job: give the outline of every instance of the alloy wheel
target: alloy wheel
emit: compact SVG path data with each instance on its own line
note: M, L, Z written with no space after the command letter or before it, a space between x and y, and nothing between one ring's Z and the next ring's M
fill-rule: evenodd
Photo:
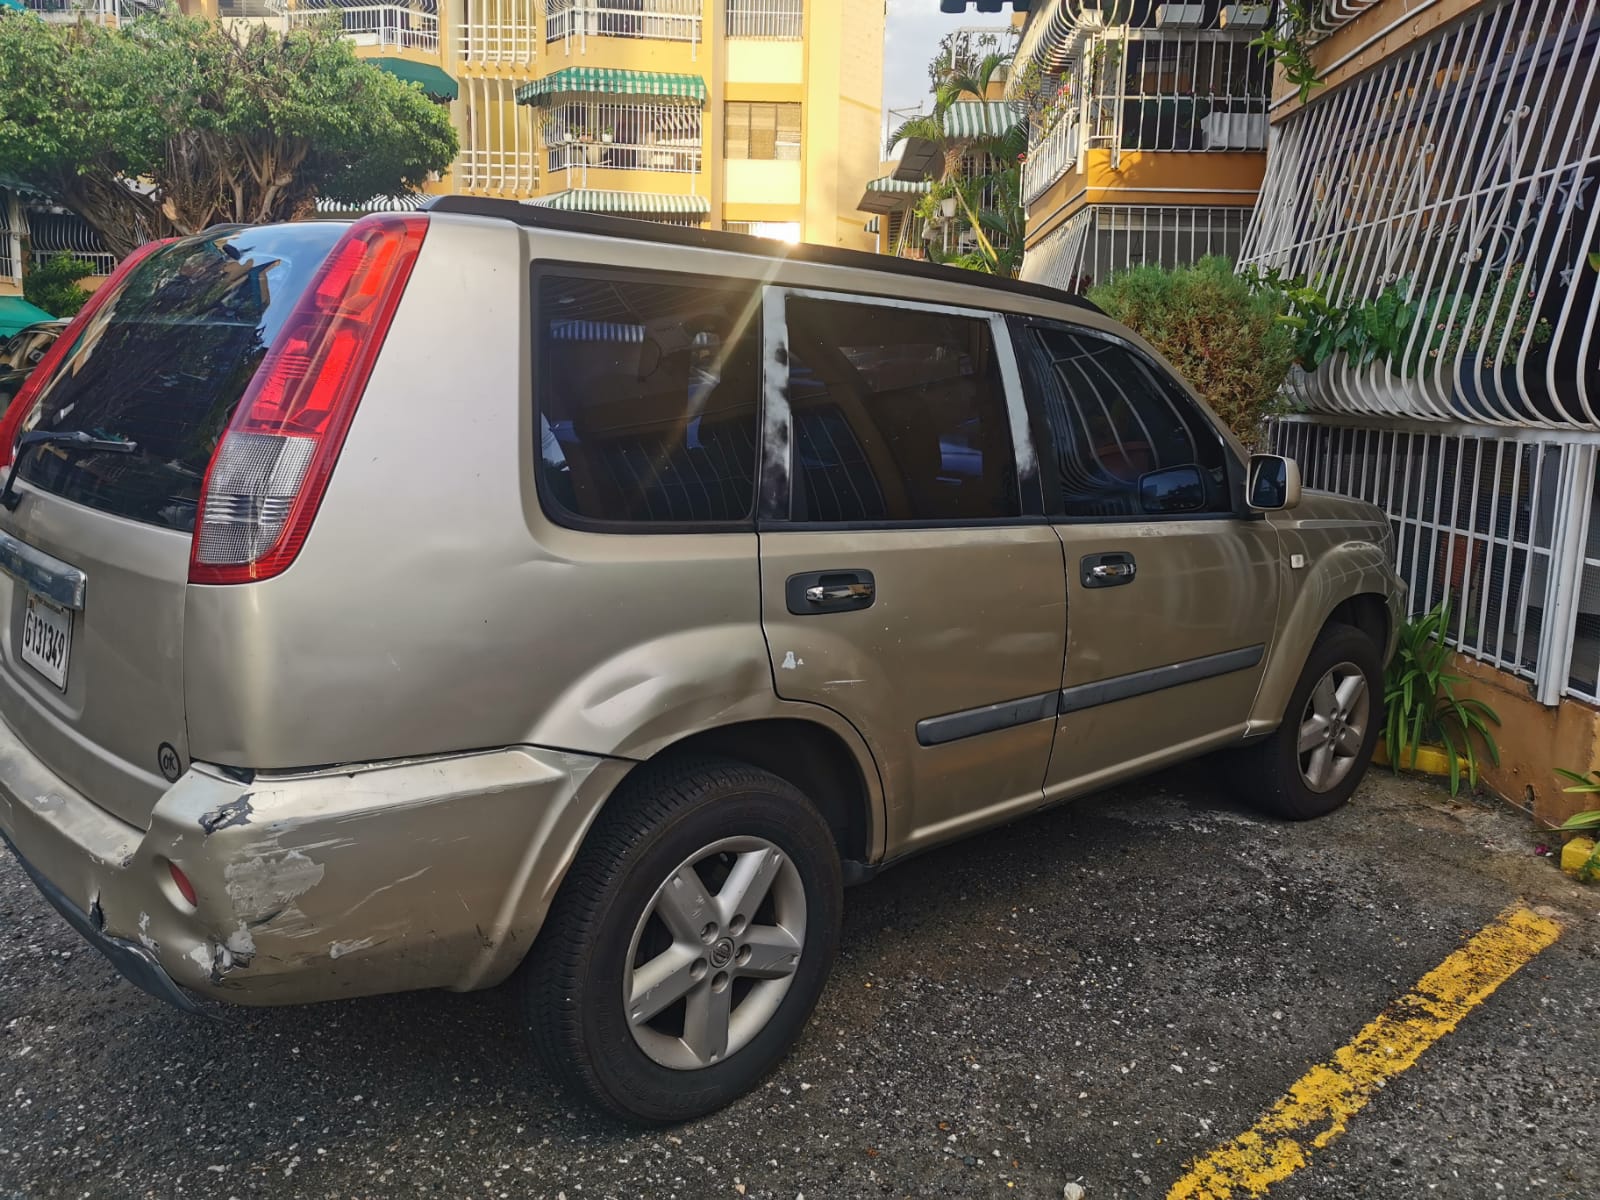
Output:
M1370 692L1365 674L1355 663L1344 661L1330 668L1321 678L1311 692L1299 726L1297 750L1302 778L1308 788L1319 793L1331 791L1341 783L1358 763L1370 718Z

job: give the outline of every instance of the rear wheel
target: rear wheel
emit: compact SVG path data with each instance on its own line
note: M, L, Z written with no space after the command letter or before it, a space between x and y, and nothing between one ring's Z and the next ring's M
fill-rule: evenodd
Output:
M522 974L530 1025L547 1067L568 1084L623 1118L651 1124L680 1122L722 1107L757 1084L792 1046L820 994L836 952L841 905L840 866L828 825L801 793L777 776L740 763L703 760L638 770L608 808L572 866Z
M1380 650L1365 633L1346 625L1331 625L1321 633L1313 647L1278 730L1258 744L1236 754L1229 766L1234 782L1259 807L1272 814L1296 821L1326 815L1349 800L1370 762L1382 721L1382 671Z

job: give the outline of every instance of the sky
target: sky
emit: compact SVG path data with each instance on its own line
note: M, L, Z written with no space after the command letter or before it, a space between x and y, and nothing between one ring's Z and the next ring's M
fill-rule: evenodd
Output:
M940 38L952 30L966 26L1006 26L1010 12L999 14L982 14L970 10L963 14L945 14L939 11L938 0L887 0L885 43L883 108L886 126L890 109L925 107L929 93L926 67L937 49Z

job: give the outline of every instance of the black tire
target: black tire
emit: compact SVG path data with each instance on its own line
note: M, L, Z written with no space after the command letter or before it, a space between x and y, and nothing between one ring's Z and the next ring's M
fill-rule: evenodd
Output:
M646 1125L675 1124L712 1112L749 1091L778 1064L798 1038L826 982L838 945L843 894L838 853L828 826L804 795L781 778L748 765L724 760L700 759L638 767L608 804L571 866L520 976L530 1033L549 1071L568 1086L625 1120ZM684 1070L662 1065L640 1046L629 1023L622 983L640 960L630 961L635 934L670 876L693 855L729 837L763 839L786 855L794 871L785 875L791 898L804 888L804 939L786 990L759 1032L718 1061Z
M1334 624L1324 628L1312 648L1277 731L1254 745L1235 753L1227 767L1235 785L1259 810L1288 820L1306 820L1326 815L1347 803L1368 768L1383 722L1381 650L1367 634L1348 625ZM1338 782L1324 791L1312 788L1304 775L1298 743L1312 693L1325 674L1343 664L1353 664L1365 678L1369 701L1367 719L1354 760Z

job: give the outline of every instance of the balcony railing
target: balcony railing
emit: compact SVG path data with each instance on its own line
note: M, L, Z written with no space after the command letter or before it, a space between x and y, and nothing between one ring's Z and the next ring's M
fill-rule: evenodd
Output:
M701 170L702 148L697 139L690 143L679 144L659 143L646 145L599 141L579 141L547 146L546 165L548 170L586 173L587 167L672 173L697 173ZM581 187L588 185L581 180L572 182L568 186Z
M459 53L464 62L520 66L532 66L537 52L536 13L540 0L467 0L457 24Z
M546 41L584 39L591 36L699 42L702 22L700 0L546 0Z
M494 192L518 195L533 195L538 182L536 153L532 150L465 149L458 157L454 170L456 186L463 192Z
M23 0L26 10L48 22L75 22L83 18L93 23L106 24L116 20L126 20L145 12L158 10L159 5L152 0L148 3L138 0Z
M436 0L421 0L411 5L389 4L345 5L318 0L301 1L286 15L289 28L302 27L336 15L346 37L358 45L430 51L437 51L439 38Z
M793 40L802 38L804 21L803 0L727 0L726 17L726 35L731 38Z
M1022 174L1022 200L1025 205L1033 203L1069 170L1074 166L1078 159L1079 127L1075 113L1059 120L1040 142L1030 149Z

